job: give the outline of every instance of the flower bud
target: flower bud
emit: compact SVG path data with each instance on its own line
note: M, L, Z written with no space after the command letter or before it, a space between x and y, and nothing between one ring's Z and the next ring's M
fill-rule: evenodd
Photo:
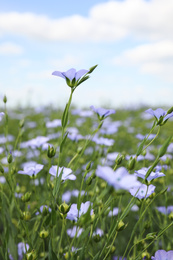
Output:
M151 232L153 233L149 233L146 235L146 239L151 240L156 238L156 232Z
M31 215L29 211L23 211L25 212L21 212L21 219L25 220L26 221L30 220L31 219Z
M169 215L169 218L172 222L173 220L173 213L172 211Z
M69 212L71 205L67 205L65 202L65 200L59 207L59 209L60 213L65 214L67 214Z
M47 155L49 158L53 158L55 156L56 152L55 148L54 147L50 147L50 145L48 148Z
M26 203L27 202L30 200L31 196L31 192L28 192L24 194L21 199L22 199L22 201Z
M116 163L116 165L120 165L124 158L124 156L119 154L118 155L115 161Z
M21 119L19 123L19 127L22 128L23 128L24 124L24 119Z
M77 154L79 154L79 156L82 152L83 148L82 147L78 147L77 150Z
M149 253L146 251L142 253L142 259L148 260L152 258L149 257L151 257Z
M32 250L30 253L26 253L26 259L29 260L36 260L37 259L37 255L35 251L36 250Z
M7 103L7 99L6 95L4 95L3 102L6 103Z
M121 231L125 229L127 227L127 223L126 225L121 219L118 223L118 225L116 229L117 231Z
M43 239L48 237L49 233L48 231L44 230L42 230L39 234L40 238L44 238Z
M127 166L129 170L133 170L135 166L136 162L136 158L133 158L131 157L128 163L128 166Z
M13 159L12 154L10 152L7 157L7 160L9 164L11 164Z
M168 108L167 114L169 114L173 112L173 108L172 106L169 110Z
M91 161L87 164L86 169L88 171L89 171L91 167Z
M93 239L96 243L100 242L101 238L102 237L98 234L96 234L93 238Z
M3 173L4 173L4 169L0 163L0 172Z

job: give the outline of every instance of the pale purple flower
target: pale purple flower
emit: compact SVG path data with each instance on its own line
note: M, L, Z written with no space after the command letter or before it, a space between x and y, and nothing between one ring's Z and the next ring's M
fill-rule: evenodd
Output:
M115 113L115 110L113 109L97 108L93 107L95 106L90 106L91 109L95 112L96 112L99 117L103 119L104 118L110 115Z
M173 112L172 112L169 114L168 115L166 110L165 112L162 108L159 108L155 110L152 110L151 108L145 111L146 112L150 114L156 118L158 122L158 120L162 117L164 118L164 121L170 118L171 117L173 117Z
M152 171L149 176L148 175L147 181L150 181L157 178L165 176L165 174L161 172L158 171L154 172ZM141 179L145 179L146 174L149 168L143 167L144 168L139 169L141 170L135 171L135 175L138 177L143 178Z
M2 121L3 116L4 118L5 113L4 112L0 112L0 121Z
M80 190L75 190L77 189L70 191L69 190L65 192L62 196L62 201L65 201L66 203L70 202L70 200L72 196L77 197L78 197L79 191ZM85 193L85 191L82 190L81 193L82 197Z
M44 165L38 164L34 164L36 165L28 166L24 166L24 167L23 171L18 171L19 175L20 174L28 175L32 177L33 176L35 176L43 169Z
M29 245L22 242L21 242L19 243L18 244L18 253L19 259L23 259L23 254L24 254L28 251L29 247Z
M110 139L102 137L94 136L95 137L91 140L94 142L99 145L112 146L113 145L115 141L112 139Z
M66 179L72 180L76 180L76 176L74 174L70 174L72 173L72 170L69 168L63 167L59 167L58 171L58 175L57 172L57 167L55 164L53 167L52 165L49 171L49 173L55 177L56 177L57 174L57 178L60 174L62 170L63 171L62 175L61 180L68 180Z
M60 119L56 119L52 121L48 121L46 124L46 127L49 128L55 128L61 126L61 120Z
M154 191L156 187L154 185L150 185L148 186L144 184L143 184L139 187L134 187L129 189L129 191L133 197L134 196L138 198L138 199L142 199L147 198L153 193L154 193Z
M76 69L72 68L65 72L55 71L51 74L53 75L61 77L66 80L67 85L71 87L74 87L76 84L80 79L82 77L87 73L89 72L89 70L81 69L83 70L76 71Z
M46 208L50 213L52 210L52 209L46 205L42 205L41 207L40 205L40 212L42 213L44 208ZM39 212L38 211L34 214L39 215Z
M88 210L91 204L90 201L88 201L84 203L81 203L80 209L78 212L77 205L78 204L72 204L68 213L67 212L67 216L66 218L73 221L73 220L76 221L77 221L79 216L79 219L81 215L85 214ZM90 213L91 216L93 214L93 210L91 210Z
M155 256L152 256L151 259L154 260L173 260L173 250L169 251L162 250L158 250L155 254Z
M75 226L71 229L67 229L67 233L71 238L75 237L76 233L78 238L82 233L83 231L83 229Z
M0 176L0 183L2 184L6 183L6 180L4 176Z
M37 136L37 137L26 142L21 143L20 147L23 148L25 148L30 147L34 149L35 148L41 147L41 146L49 140L49 138L44 136Z
M102 231L100 228L97 228L96 231L93 232L93 236L99 235L100 237L104 235L103 229Z
M109 212L108 216L110 217L118 215L119 211L120 211L118 207L114 207L116 208L113 208L113 210Z
M169 207L162 206L158 206L160 207L156 207L159 212L163 214L168 215L172 212L173 212L173 206L167 206Z
M137 178L135 175L129 174L126 168L125 167L121 167L114 171L113 170L111 167L107 166L99 166L99 164L96 171L96 175L101 178L108 182L108 184L113 186L116 189L123 189L128 190L133 187L138 187L142 184L138 181L137 182Z

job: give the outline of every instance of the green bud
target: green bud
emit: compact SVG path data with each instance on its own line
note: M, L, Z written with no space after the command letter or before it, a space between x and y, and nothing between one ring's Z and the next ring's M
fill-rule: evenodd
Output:
M78 147L77 150L77 154L81 154L83 149L83 147Z
M7 99L6 95L4 95L3 102L6 103L7 103Z
M98 65L99 64L96 65L91 67L89 70L88 74L92 73Z
M29 211L23 211L25 212L21 212L21 219L26 220L24 221L29 221L31 219L31 215Z
M163 122L163 118L165 117L161 116L157 122L158 123L156 124L161 126Z
M142 259L146 259L147 260L151 259L151 258L150 254L146 251L142 253Z
M168 217L169 217L170 220L173 221L173 212L171 212Z
M22 119L21 121L20 119L19 126L21 128L23 128L24 124L24 119Z
M93 236L93 240L97 243L100 242L101 238L99 234L97 234Z
M127 166L129 170L133 170L135 166L136 162L136 158L133 158L131 157L128 163L128 166Z
M157 236L156 237L156 232L151 232L153 233L149 233L146 235L146 239L151 240L151 239L155 239Z
M7 160L9 164L11 164L13 159L12 154L10 152L7 157Z
M36 260L37 259L37 255L35 251L36 250L32 250L30 253L26 253L26 259L29 260Z
M169 144L171 142L172 136L170 136L164 143L162 146L159 150L158 155L159 158L163 156L166 152Z
M55 156L56 152L55 148L53 147L48 146L47 155L49 158L53 158Z
M16 174L17 172L17 170L15 166L14 165L11 169L11 174Z
M124 156L119 154L118 155L115 161L116 163L116 165L120 165L124 158Z
M167 112L167 114L169 114L173 112L173 107L171 107Z
M0 163L0 172L3 173L4 173L4 169Z
M31 196L31 192L28 192L24 194L21 199L22 199L22 201L26 203L27 202L30 200Z
M91 167L91 162L92 164L91 160L87 165L86 168L87 171L89 171Z
M65 200L59 207L59 209L60 213L64 214L64 215L68 213L70 209L71 205L67 205L65 202Z
M136 156L139 156L141 153L143 149L143 147L146 141L146 138L144 138L144 139L139 146L136 153Z
M127 223L126 225L121 219L118 223L118 225L116 229L117 231L121 231L125 229L127 227Z
M44 239L48 237L49 233L48 231L44 230L42 230L39 234L40 238L43 238Z
M92 182L93 178L92 176L89 176L87 180L86 181L86 185L90 186Z

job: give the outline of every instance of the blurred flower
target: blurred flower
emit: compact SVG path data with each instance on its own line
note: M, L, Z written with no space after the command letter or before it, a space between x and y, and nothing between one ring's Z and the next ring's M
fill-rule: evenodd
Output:
M155 254L155 256L152 256L151 259L154 260L173 260L173 251L171 250L172 251L167 251L167 252L164 250L158 250Z
M60 167L59 167L58 171L58 175L57 172L57 166L51 166L51 169L50 167L49 173L55 177L56 177L56 174L58 178L59 174L60 176L61 171L63 171L62 175L61 180L65 180L69 179L72 180L76 180L76 176L74 174L70 174L72 173L72 170L70 168Z
M110 115L115 113L115 110L113 109L97 108L93 107L95 106L90 106L90 107L93 111L97 113L98 117L103 120L104 118Z
M46 122L46 127L49 128L55 128L61 126L61 120L59 119L54 119L56 120Z
M67 233L71 238L75 236L77 233L77 237L79 237L83 231L83 229L75 226L71 229L67 229Z
M147 181L150 181L157 178L165 176L165 174L161 172L158 171L154 172L152 171L147 179ZM143 167L144 168L139 169L141 170L135 171L135 175L138 177L143 178L141 179L145 179L145 176L149 168Z
M94 136L95 137L91 140L97 144L102 145L108 146L112 146L113 145L115 141L112 139L110 139L102 137Z
M169 215L172 211L173 213L173 206L167 206L169 207L162 206L158 206L160 207L156 207L158 211L166 215Z
M140 187L136 187L129 189L129 191L133 197L134 196L137 197L139 199L147 198L153 193L154 193L155 188L157 188L153 185L150 185L148 186L144 184L143 183Z
M77 221L78 217L80 218L81 215L85 214L88 210L91 204L90 201L88 201L84 203L81 203L80 209L78 213L77 204L72 204L70 209L68 213L67 212L67 217L65 218L72 220ZM93 213L93 210L91 210L90 215L94 214Z
M114 171L113 170L111 167L107 166L99 166L99 164L96 171L96 175L101 178L108 182L108 184L113 186L116 189L123 189L128 190L133 187L138 187L142 184L138 181L137 182L137 178L135 175L129 174L126 168L125 167L121 167Z
M19 175L20 174L28 175L32 177L33 176L35 176L43 169L44 165L38 164L34 164L36 165L28 166L24 166L24 167L23 171L18 171Z
M5 114L4 112L0 112L0 121L1 121Z
M159 119L163 118L164 120L164 122L170 118L171 117L173 117L173 112L172 112L168 114L167 115L167 111L165 111L161 108L159 108L155 110L152 110L151 108L145 111L146 112L150 114L155 117L158 122L159 120Z

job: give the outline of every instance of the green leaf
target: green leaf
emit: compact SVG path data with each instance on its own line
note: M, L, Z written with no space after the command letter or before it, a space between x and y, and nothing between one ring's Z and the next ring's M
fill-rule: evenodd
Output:
M49 252L48 259L51 260L58 260L58 259L56 255L53 251L52 246L52 242L50 238L49 243Z
M66 132L66 134L64 136L62 141L60 145L60 152L62 152L64 144L65 144L68 134L68 132Z
M65 128L67 124L68 120L68 113L69 107L67 103L66 106L67 107L65 107L61 121L62 127Z

